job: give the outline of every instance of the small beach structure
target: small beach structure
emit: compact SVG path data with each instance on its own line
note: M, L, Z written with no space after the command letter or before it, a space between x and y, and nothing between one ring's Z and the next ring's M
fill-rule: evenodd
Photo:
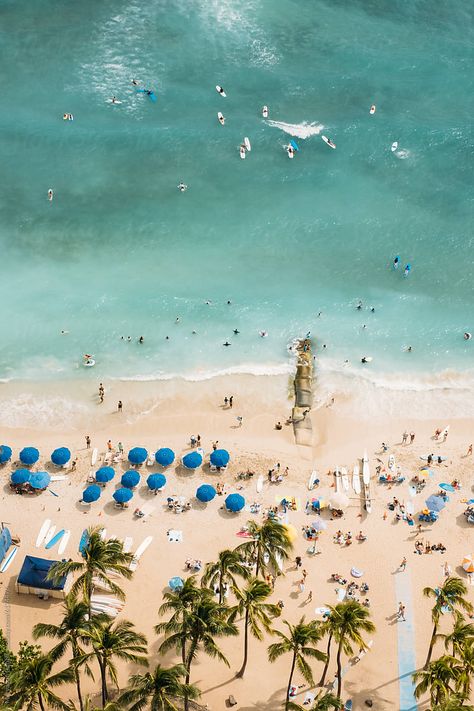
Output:
M147 485L151 491L158 491L165 487L167 481L166 476L160 473L152 473L147 478Z
M163 467L169 466L174 462L175 458L175 453L169 448L165 447L157 450L155 454L155 459L158 464Z
M49 473L44 471L42 472L36 472L30 474L30 478L28 483L31 488L35 490L44 491L48 486L51 480Z
M101 489L98 485L94 484L89 486L83 491L82 500L85 503L89 504L96 501L100 498L101 493Z
M7 445L1 445L0 448L0 464L4 464L11 460L12 454L12 449Z
M16 586L16 592L26 594L33 594L45 599L49 597L64 599L70 589L72 580L70 576L63 576L54 582L47 577L51 566L58 561L54 561L26 555L24 562L17 579Z
M182 459L182 465L186 468L191 470L195 470L201 466L203 461L203 456L198 450L187 453Z
M214 467L218 469L226 468L230 460L230 456L227 450L223 449L217 449L211 453L210 458L210 462L211 468Z
M26 469L19 469L11 473L11 484L14 486L18 486L23 485L29 482L31 476L31 472Z
M432 495L427 498L425 502L428 509L437 513L441 511L445 506L445 502L442 497L436 495Z
M131 464L139 465L144 463L147 459L148 453L146 449L142 447L134 447L129 451L128 455L128 459Z
M121 485L129 489L133 489L139 484L140 480L140 475L137 471L133 470L129 470L123 474L121 478Z
M51 455L51 460L54 465L59 466L63 466L68 463L71 458L71 454L70 450L66 447L61 447L54 450Z
M125 504L133 498L133 492L128 488L119 488L113 493L113 497L116 502L117 503L123 506Z
M237 493L235 493L227 496L225 500L225 506L227 510L232 513L235 513L240 511L244 508L245 504L245 500L243 496Z
M95 479L97 483L101 483L103 484L107 483L113 479L115 475L115 472L113 468L109 466L103 466L96 471L95 475Z
M216 495L216 490L213 486L206 484L202 484L204 485L199 486L196 492L196 497L200 502L206 503L214 499Z
M34 464L38 461L39 457L39 451L36 447L29 446L22 449L19 456L21 462L26 465L30 465Z

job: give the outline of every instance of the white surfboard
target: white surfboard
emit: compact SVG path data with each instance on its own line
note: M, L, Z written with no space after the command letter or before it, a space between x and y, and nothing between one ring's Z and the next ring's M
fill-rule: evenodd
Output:
M153 538L152 536L148 536L140 545L137 549L135 553L132 561L130 564L129 569L133 571L137 568L138 563L142 555L152 542Z
M315 483L318 478L318 472L315 470L313 470L310 475L309 479L308 480L308 490L310 490L310 491L314 489Z
M327 145L333 149L336 149L336 144L333 143L330 138L327 137L323 135L321 137L322 139Z
M44 540L44 545L46 546L54 536L56 530L56 526L54 525L49 528L49 529Z
M341 477L343 489L344 491L348 491L349 489L349 482L347 470L345 467L342 467L341 472Z
M223 125L225 124L225 118L221 112L218 112L217 117L219 122Z
M0 573L5 573L13 561L18 551L18 547L14 547L7 555L5 559L0 568Z
M359 495L360 495L361 490L359 465L357 464L353 467L352 485L355 493Z
M123 102L117 99L110 98L106 100L108 101L107 102L115 105L119 105Z
M246 157L246 150L244 146L242 144L239 149L240 158L243 159L247 158Z
M62 481L67 479L69 478L65 475L55 475L51 476L51 481L55 482L60 481Z
M398 146L398 141L394 141L391 145L391 151L394 152L397 150Z
M290 146L285 146L286 151L289 158L292 159L294 158L294 149Z
M369 462L367 454L367 452L365 449L363 459L362 458L363 465L362 474L363 472L363 481L364 485L368 486L370 482L370 471Z
M51 524L51 523L50 519L46 519L42 525L38 534L35 545L38 549L41 546L50 528Z
M226 94L222 87L220 85L216 85L216 90L221 96L225 98L226 96Z
M60 545L58 549L58 554L62 554L65 550L70 538L71 532L70 530L66 530L61 540Z
M250 141L248 137L244 137L244 143L247 151L250 152L251 152L251 145Z
M256 489L257 493L261 493L263 489L264 482L264 478L263 475L260 475L257 480L256 485Z
M262 114L263 118L268 118L269 113L268 106L264 105L262 109Z
M372 115L375 114L376 110L376 106L374 105L373 104L370 108L369 112L371 116Z
M100 539L103 541L105 540L107 532L107 530L106 528L102 528L99 535L100 535Z
M341 479L341 473L338 467L336 467L335 472L335 490L337 494L341 489L342 482Z
M131 550L133 543L133 538L129 536L124 539L123 546L123 551L128 554Z
M97 461L98 455L98 449L96 448L94 448L92 452L91 459L91 465L95 465Z

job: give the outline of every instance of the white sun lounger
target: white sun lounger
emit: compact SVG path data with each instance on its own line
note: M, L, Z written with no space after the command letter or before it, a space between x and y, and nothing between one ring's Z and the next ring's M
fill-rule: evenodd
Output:
M152 514L156 507L154 506L150 503L147 503L139 507L139 511L143 514L139 519L143 520Z
M153 538L152 536L148 536L140 545L137 549L131 562L129 566L129 570L135 571L138 565L138 563L142 555L152 542Z
M344 588L340 588L338 589L337 590L337 599L342 602L346 597L346 591Z

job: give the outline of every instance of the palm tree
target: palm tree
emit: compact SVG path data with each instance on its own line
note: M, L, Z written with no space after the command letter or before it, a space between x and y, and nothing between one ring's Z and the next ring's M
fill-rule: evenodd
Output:
M311 711L339 711L341 708L341 702L339 698L331 693L327 693L321 692L315 699L311 707ZM288 705L289 711L306 711L305 707L290 701Z
M123 543L117 539L101 540L102 527L89 527L87 545L83 554L83 561L79 562L70 560L66 561L59 561L52 565L48 573L48 579L57 580L68 574L79 573L79 577L75 581L71 588L72 595L76 596L81 593L90 613L91 600L94 584L94 578L101 585L121 599L125 600L125 592L111 579L111 575L119 575L130 580L133 574L129 567L134 555L123 552Z
M146 708L152 711L178 711L181 705L177 705L177 700L182 699L186 696L190 700L198 697L200 693L196 686L183 683L182 679L186 674L186 668L180 663L167 669L158 664L152 673L139 674L133 675L130 679L128 688L120 695L119 702L125 704L130 711L141 711Z
M461 609L470 613L473 611L472 605L463 597L467 594L467 589L463 581L457 577L448 577L439 588L424 587L423 592L424 597L430 597L435 599L435 603L432 609L432 616L433 629L426 661L424 669L427 669L430 662L434 646L437 638L439 621L441 613L447 608L452 612Z
M237 599L237 603L230 614L233 621L237 615L245 615L244 630L244 654L242 666L235 676L239 677L243 677L246 668L248 657L248 643L249 631L257 639L261 641L263 638L263 630L268 633L272 633L271 620L281 614L281 610L277 605L266 602L272 591L271 586L257 578L252 578L244 589L232 588Z
M273 662L286 653L292 653L292 660L285 700L285 711L289 710L290 700L289 696L295 669L296 667L309 685L313 685L314 681L312 671L306 659L307 657L321 661L326 660L326 655L314 646L321 640L323 633L322 625L314 620L306 624L304 615L296 625L292 625L285 620L284 624L288 627L288 635L278 630L274 631L281 641L271 644L268 649L269 662Z
M293 546L286 527L275 521L268 519L260 526L254 521L248 521L246 525L250 539L239 545L236 550L241 552L251 562L255 561L256 567L255 575L258 577L259 573L264 574L265 569L269 565L275 570L279 569L279 560L283 561L288 559Z
M461 656L464 648L474 642L474 624L469 622L465 622L464 617L458 612L456 612L454 624L451 633L447 635L443 635L446 651L450 645L451 647L451 652L453 656Z
M338 615L337 614L336 607L330 607L330 614L326 618L322 624L323 633L328 636L326 652L326 659L321 678L317 686L324 686L325 681L330 661L331 645L334 637L334 633L337 626Z
M84 602L76 600L72 595L68 595L63 604L64 615L59 625L40 623L36 624L33 629L33 638L48 637L60 641L50 652L56 660L63 656L70 646L72 654L71 667L74 673L80 711L84 711L78 667L78 658L85 652L80 645L87 644L88 638L89 622L88 607Z
M461 673L458 681L457 690L461 692L466 698L470 697L472 681L474 677L474 644L472 641L464 645L459 651L459 657L461 664Z
M432 711L474 711L474 706L464 704L465 697L459 694L455 694L449 696L446 700L432 707Z
M207 564L201 581L203 585L213 589L218 585L219 593L219 603L223 603L224 591L224 585L227 583L237 588L236 575L246 579L250 578L250 573L248 567L243 563L241 554L236 550L227 550L219 552L218 561Z
M58 709L62 711L68 711L69 706L55 694L52 689L74 681L74 669L69 667L51 676L51 670L56 659L53 654L42 654L31 658L13 673L10 681L13 691L8 700L16 709L25 708L29 711L33 711L39 707L42 711L49 709Z
M168 621L159 623L155 626L155 633L165 635L165 639L160 647L160 652L165 653L174 647L181 656L182 664L186 664L186 648L188 628L187 627L189 614L192 607L201 597L201 588L196 585L196 576L191 576L186 579L182 588L172 592L166 592L163 597L165 601L159 609L160 616L171 612L172 614Z
M101 677L101 687L102 703L104 707L108 699L107 676L118 688L116 667L114 661L114 657L123 660L146 666L148 664L146 656L147 649L146 645L147 641L144 635L133 630L133 623L124 619L115 623L109 618L101 619L94 617L88 632L88 637L93 650L84 654L79 658L79 663L85 663L95 657L99 666Z
M336 606L337 615L335 621L336 626L334 634L335 641L338 643L337 656L337 695L340 699L342 684L342 651L347 655L353 654L352 644L356 644L360 648L365 649L366 645L361 636L363 632L372 634L375 630L375 626L369 618L370 614L368 609L355 600L350 600L341 603Z
M461 673L461 668L457 659L448 655L444 655L437 660L428 664L424 669L413 674L413 680L418 683L414 690L414 694L417 699L429 691L430 694L431 704L439 704L448 700L450 694L455 692L454 687Z

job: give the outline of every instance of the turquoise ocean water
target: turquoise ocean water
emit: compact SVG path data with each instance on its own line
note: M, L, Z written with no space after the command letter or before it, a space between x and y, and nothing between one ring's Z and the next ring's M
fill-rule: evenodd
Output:
M198 378L219 371L277 372L288 366L287 343L308 330L328 347L321 353L321 367L337 370L346 358L357 364L362 355L372 355L371 375L424 376L440 371L465 372L471 368L474 342L463 341L463 331L474 331L472 136L474 57L472 4L459 0L435 3L419 0L166 0L80 0L1 0L0 7L0 221L2 337L0 343L0 378L103 377L160 378L179 373ZM302 149L289 161L283 148L291 133ZM157 93L155 104L131 86L134 78ZM240 161L238 149L244 135L251 139L252 152ZM79 365L85 351L98 361L92 372ZM320 131L338 144L335 152L322 143ZM396 273L389 266L397 254L403 267ZM272 123L261 118L262 105L268 104ZM175 188L181 179L190 186L184 195ZM227 117L224 128L216 120L219 109ZM214 89L218 83L228 92L224 100ZM408 280L402 277L406 262L413 267ZM74 114L74 122L62 121L64 111ZM115 106L106 101L114 95L123 102ZM54 189L54 202L47 202L48 188Z

